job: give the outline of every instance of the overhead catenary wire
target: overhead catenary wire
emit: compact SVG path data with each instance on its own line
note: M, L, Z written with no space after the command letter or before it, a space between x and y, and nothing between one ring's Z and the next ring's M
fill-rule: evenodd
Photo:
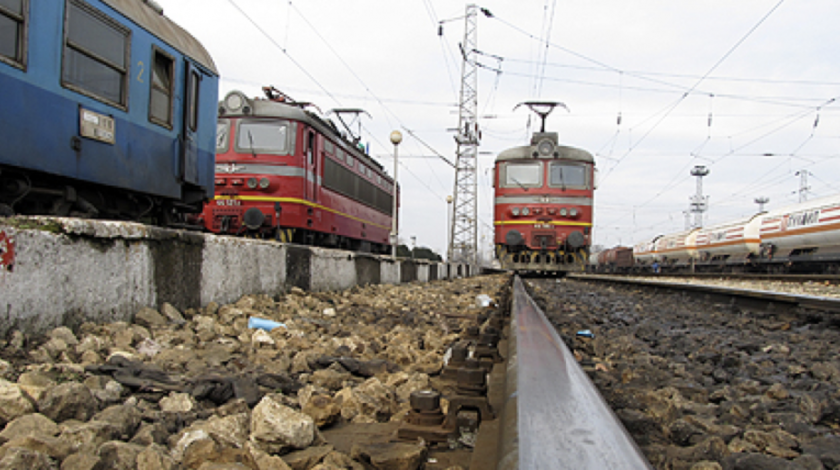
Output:
M227 0L233 7L267 39L279 50L303 73L327 95L340 105L340 101L305 68L288 53L286 49L282 46L233 0Z
M778 155L783 155L789 152L795 154L794 165L799 160L795 159L800 156L810 157L819 162L838 157L825 151L825 147L836 132L836 115L837 108L820 113L813 113L814 104L812 100L814 95L823 95L821 88L810 88L811 83L816 87L822 87L830 81L820 82L813 80L805 80L801 82L809 87L802 92L801 96L795 96L800 90L793 91L786 93L780 86L778 90L768 92L756 86L750 87L751 83L777 83L792 84L795 80L759 80L752 82L749 77L745 78L738 78L715 76L725 72L722 67L710 75L706 79L692 94L692 100L671 113L664 125L652 137L647 143L643 143L634 153L628 161L620 165L606 181L606 186L602 184L602 188L612 189L613 186L617 186L619 177L624 178L643 163L647 164L654 161L654 158L662 158L663 165L658 166L662 168L667 168L667 174L653 182L657 187L649 189L659 189L658 187L668 182L672 168L670 163L666 167L665 160L669 154L676 156L681 152L667 151L668 147L659 144L667 139L673 138L671 149L675 145L678 151L682 145L684 154L674 161L673 169L687 162L687 158L693 153L700 156L714 158L728 152L731 154L726 158L732 161L725 164L727 170L739 161L754 162L746 158L752 155L760 155L765 148ZM641 120L648 117L649 113L643 111L636 98L648 99L643 93L636 93L635 86L640 84L644 87L654 90L658 93L674 93L674 100L683 91L676 87L655 84L649 81L643 82L622 72L627 71L631 72L646 69L645 64L626 62L611 63L612 59L606 62L615 65L621 63L622 67L615 67L619 72L598 67L591 67L592 70L604 70L604 77L615 72L617 79L608 78L604 80L589 80L590 83L596 83L596 87L607 84L613 86L619 93L623 92L628 99L624 102L625 106L619 108L623 121L620 128L616 122L618 118L615 104L612 104L612 110L608 112L598 111L593 113L594 108L587 108L580 105L576 106L576 114L564 119L566 123L569 123L575 131L563 131L563 138L571 138L573 144L575 138L579 142L589 142L580 147L589 148L601 148L596 154L599 158L599 164L602 176L612 163L605 159L601 161L600 157L605 156L612 158L621 156L625 150L637 140L655 120L650 120L641 127L636 124ZM275 15L277 22L277 27L267 27L266 29L276 36L284 47L291 47L287 51L312 72L320 80L341 100L347 102L352 102L352 98L348 98L347 91L353 92L353 79L345 79L344 83L349 83L351 87L340 87L333 84L326 74L319 73L319 69L309 62L307 56L302 55L303 49L297 48L296 38L308 32L304 23L293 18L291 23L294 31L286 33L291 44L284 40L283 32L279 30L289 21L282 15ZM757 104L775 100L782 106L790 106L800 108L810 108L810 115L781 130L774 135L772 130L776 125L765 125L777 115L782 114L776 110L765 107L755 106L751 108L752 112L733 112L732 106L739 104L730 102L727 93L738 99L758 97ZM499 51L504 51L505 59L505 66L500 74L493 72L493 76L481 72L487 82L482 82L482 89L491 90L489 85L485 87L484 83L492 84L491 79L495 79L497 84L493 89L498 91L499 103L506 99L504 93L509 92L512 86L522 86L524 80L519 79L518 71L522 71L522 59L530 59L526 57L517 58L514 50L504 50L500 48ZM563 86L561 75L563 71L557 68L558 57L562 58L563 54L559 54L555 48L548 46L547 50L551 51L549 56L551 60L545 61L543 56L533 58L534 64L545 68L544 90L551 90L552 94ZM500 120L484 124L483 131L487 140L492 141L498 138L505 138L510 127L509 117L502 115ZM700 99L697 95L702 93L711 93L715 95L713 110L714 127L702 126ZM590 136L586 136L582 141L582 134L578 129L583 128L585 122L596 122L599 115L602 122L599 126L603 127L603 122L610 123L609 135L599 128L600 135L596 135L595 145L591 144L592 140ZM668 75L678 75L676 74L662 74L655 72L644 72L648 78L658 78L675 85L688 85L686 81L699 79L703 74L681 76L674 80L669 79ZM539 34L539 15L542 11L535 11L543 8L543 4L550 5L550 0L537 1L533 12L529 12L532 16L536 15L530 23L521 23L514 21L518 24L534 25L529 29L536 37L545 38ZM408 125L424 138L431 137L426 141L438 147L438 135L430 136L430 124L417 122L411 123L407 122ZM303 3L297 3L296 6L306 14L315 26L320 28L326 34L330 30L324 29L321 18L313 15L307 5ZM445 75L446 71L441 69L439 62L446 55L441 55L435 67L438 78L439 91L447 91ZM819 115L822 122L817 127L813 137L809 137L806 131L807 126L804 121L817 119L816 115ZM421 153L425 155L432 153L421 149L419 144L410 140L409 147L404 153ZM741 144L766 131L770 131L766 140L759 140L750 146L745 147ZM424 0L423 4L418 2L416 11L421 17L425 16L420 9L421 4L440 10L442 8L440 4L435 5L429 0ZM767 165L761 165L760 171L752 170L740 179L754 178L766 169ZM483 109L488 109L495 105L484 92L481 100ZM385 102L400 113L401 117L408 114L396 108L394 102L380 95L380 97ZM426 172L422 170L422 178L434 187L438 186ZM665 135L662 131L666 130L670 133L677 125L677 121L680 128L680 135ZM428 26L434 22L434 16L430 15L428 19L418 18L426 22L430 35L434 34ZM523 42L524 37L508 32L507 37L511 37L513 41ZM416 170L418 169L425 170L420 162L407 162L408 165ZM701 143L703 136L709 144L699 149L695 146ZM665 197L660 197L659 202L665 199L672 199L673 192L666 192ZM251 14L254 19L267 26L260 15ZM754 49L747 52L739 51L738 59L749 53L753 55ZM242 0L236 0L247 10L252 7ZM721 89L721 84L735 84L732 89ZM320 57L329 63L329 53L322 53ZM730 136L738 136L731 138L732 145L727 149L725 145ZM761 116L765 119L742 119L747 116ZM333 72L341 73L341 67L332 65ZM355 65L355 61L351 60L349 55L344 55L345 58L351 65ZM584 85L589 78L598 74L590 74L590 75L579 82ZM446 106L446 103L430 103L430 106ZM493 61L483 60L480 61L490 66L494 65ZM777 165L778 159L768 160L770 165ZM443 46L452 43L449 39L439 43ZM604 88L603 96L612 93L608 88ZM373 90L380 94L384 90L374 86ZM409 98L418 98L422 99L423 95L418 94ZM602 202L610 192L601 192L605 196L601 198ZM418 109L415 111L426 113L428 109ZM756 129L745 129L750 125L756 125ZM748 86L741 87L735 82L741 82ZM555 19L555 24L559 25L560 16ZM791 131L795 131L793 139L789 138ZM505 147L504 143L497 142L498 147ZM612 133L619 134L614 138L609 138ZM775 173L766 179L775 179ZM643 162L636 161L641 157L645 157ZM338 42L334 42L334 46L343 46ZM357 92L356 95L369 96L366 94ZM764 128L758 128L757 124L764 124ZM231 76L230 72L225 74L226 79ZM661 205L654 201L651 205L656 206ZM737 184L732 186L729 190L737 188ZM589 52L594 50L584 49L583 52ZM369 75L361 74L366 80ZM381 123L373 122L378 128ZM447 172L438 170L439 175ZM545 48L544 41L539 47ZM732 80L732 83L723 81L728 79ZM429 45L438 46L430 41ZM662 106L667 103L665 101L661 101ZM670 118L679 118L676 122ZM731 72L727 75L738 75ZM829 73L826 77L835 76ZM516 17L511 17L506 19L512 20ZM694 148L695 152L687 152ZM701 130L706 135L700 135ZM401 157L404 152L401 147ZM552 79L556 83L549 83ZM585 92L598 90L584 90ZM430 162L436 166L437 162ZM495 49L489 52L497 52ZM793 87L785 87L789 90ZM652 109L652 113L658 109ZM734 118L726 118L730 115ZM720 171L717 175L723 175ZM291 80L290 85L295 83ZM446 151L447 155L452 152ZM313 82L311 87L315 88ZM659 118L658 114L654 119ZM341 51L341 47L336 48ZM289 72L294 73L294 69ZM521 120L521 116L516 117ZM690 119L694 120L694 125ZM596 126L592 126L593 131ZM768 4L768 8L772 5ZM447 31L451 33L455 31ZM780 157L784 159L788 157Z

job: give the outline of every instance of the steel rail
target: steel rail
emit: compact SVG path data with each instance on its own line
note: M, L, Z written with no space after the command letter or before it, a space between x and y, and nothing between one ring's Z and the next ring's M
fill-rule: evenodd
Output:
M797 307L820 310L840 312L840 299L807 295L786 293L703 284L692 284L644 279L635 279L619 276L569 274L568 278L585 281L602 281L671 289L691 292L699 294L716 295L739 299L786 305L792 307Z
M528 295L520 278L514 278L511 330L508 346L508 367L501 427L501 446L497 470L573 469L577 470L630 469L650 469L651 466L570 352L544 314Z
M602 275L641 277L651 278L660 277L697 278L719 278L743 280L781 281L795 283L818 282L828 282L834 284L840 283L840 275L834 274L780 274L756 273L694 272L696 273L680 272L664 272L660 274L645 272L638 273L611 273Z

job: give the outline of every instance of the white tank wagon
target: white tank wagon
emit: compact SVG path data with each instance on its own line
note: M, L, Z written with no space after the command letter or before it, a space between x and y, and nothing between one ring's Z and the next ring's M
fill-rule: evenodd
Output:
M655 251L661 261L659 262L666 266L686 266L691 264L692 259L697 259L697 253L695 247L695 242L697 234L697 229L690 230L662 236L655 243Z
M796 264L807 263L823 265L829 272L837 272L840 261L840 194L793 205L766 213L761 218L759 233L761 241L761 256L769 262Z
M635 245L633 248L633 254L636 266L651 266L655 261L659 261L659 258L655 250L655 247L657 242L661 236L657 236L652 240L643 242Z
M840 194L833 196L800 203L733 221L702 228L662 235L634 246L635 267L647 269L655 262L669 270L679 270L689 267L701 271L801 272L835 274L840 272Z
M701 263L718 264L743 264L753 262L760 254L760 245L759 230L762 217L765 213L761 213L748 218L702 228L697 231L695 242L696 260Z

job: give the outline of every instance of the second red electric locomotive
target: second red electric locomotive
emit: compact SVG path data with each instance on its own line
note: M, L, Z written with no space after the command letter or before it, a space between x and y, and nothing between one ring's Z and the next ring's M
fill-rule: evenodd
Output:
M202 224L213 233L257 236L281 241L387 254L392 220L392 199L396 194L394 180L363 150L358 139L341 132L331 121L323 119L306 109L311 104L296 102L273 88L265 88L266 98L250 99L238 91L230 92L219 104L215 185L215 199L205 206L202 216Z
M494 214L496 255L502 268L519 271L562 272L584 269L589 255L593 217L594 159L590 153L582 149L560 145L557 133L545 132L545 118L560 102L529 102L524 104L542 117L541 131L533 134L530 145L507 149L496 157L494 180L495 193Z

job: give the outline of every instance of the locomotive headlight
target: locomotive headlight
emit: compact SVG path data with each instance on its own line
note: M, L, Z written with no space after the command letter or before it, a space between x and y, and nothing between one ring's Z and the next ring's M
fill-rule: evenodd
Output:
M252 178L254 177L247 179L247 187L251 189L255 189L256 188L258 183L256 178Z
M564 217L567 215L567 210L566 208L562 208L560 211L560 215Z
M576 208L572 208L569 213L571 217L577 217L578 213L578 211Z
M527 208L523 208L521 212L523 216L528 216L530 214L530 210L526 207Z
M520 214L520 209L516 207L512 208L511 212L513 216L519 216Z
M554 144L551 140L546 139L538 143L537 149L540 155L547 156L551 154L554 150Z
M245 98L241 93L237 92L230 92L225 98L225 105L229 110L234 112L239 110L245 102Z
M259 185L261 189L265 189L269 187L270 182L268 178L261 178L259 182Z

